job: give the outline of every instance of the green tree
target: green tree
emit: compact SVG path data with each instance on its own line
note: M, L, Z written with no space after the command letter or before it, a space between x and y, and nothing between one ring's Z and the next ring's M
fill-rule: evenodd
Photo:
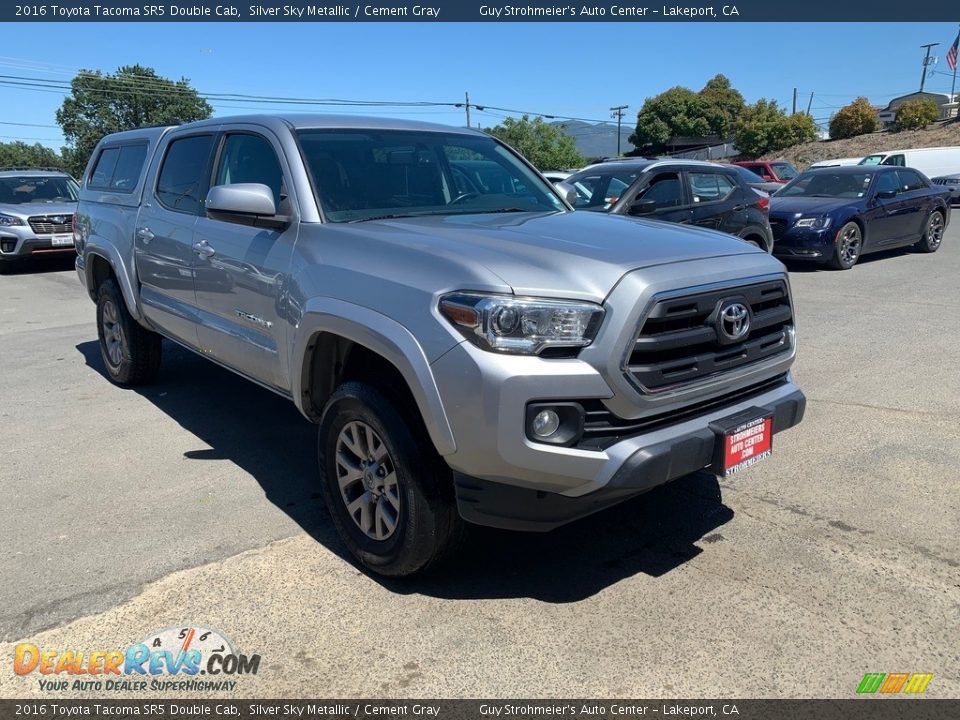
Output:
M533 165L542 170L559 170L582 166L583 158L577 150L573 137L568 134L563 127L546 123L539 117L532 120L525 114L521 119L507 118L500 124L486 131L508 144L527 158Z
M7 143L0 143L0 168L5 167L62 167L64 163L62 157L55 151L38 143L30 145L22 141L16 141Z
M838 111L830 120L829 131L830 139L843 139L874 132L879 129L879 122L875 111L866 97L858 97L852 102Z
M731 133L736 119L745 107L743 96L732 87L729 79L722 75L713 77L698 93L679 85L651 98L647 98L637 116L637 125L629 141L646 153L659 153L665 150L670 139L677 136L702 137L713 135L725 138Z
M210 117L213 109L196 91L185 78L175 81L160 76L151 68L134 65L120 67L114 74L104 74L99 71L81 70L71 82L71 94L65 100L55 115L67 141L64 158L69 168L77 175L81 174L97 142L106 134L146 126L183 123Z
M893 126L896 130L923 129L940 118L940 109L934 100L927 98L904 102L897 110Z
M805 113L799 113L788 116L774 100L760 99L753 105L747 107L735 122L734 131L734 141L740 154L749 157L756 157L799 144L815 140L817 136L816 126L811 116Z
M699 94L704 103L706 117L711 128L711 133L725 138L731 134L737 117L742 113L746 106L744 99L740 92L733 88L728 78L720 73L709 80Z

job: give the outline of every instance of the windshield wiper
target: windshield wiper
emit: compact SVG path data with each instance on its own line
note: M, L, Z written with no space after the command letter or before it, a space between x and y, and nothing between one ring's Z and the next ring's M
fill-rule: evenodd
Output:
M411 214L388 214L364 218L360 218L347 221L349 223L355 223L389 219L408 218L422 216L422 214Z
M507 208L483 209L471 210L455 213L463 215L468 214L482 214L505 213L530 212L543 212L546 210L532 210L528 208L509 207Z

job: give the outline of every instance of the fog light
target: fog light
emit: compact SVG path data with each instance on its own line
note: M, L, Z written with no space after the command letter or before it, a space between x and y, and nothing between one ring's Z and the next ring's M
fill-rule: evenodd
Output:
M540 411L534 418L532 425L533 432L539 438L547 438L554 434L559 428L560 424L560 419L558 414L552 409Z
M525 430L528 439L535 442L563 446L575 445L582 438L585 416L583 406L577 402L562 401L560 402L541 402L528 404L526 409Z

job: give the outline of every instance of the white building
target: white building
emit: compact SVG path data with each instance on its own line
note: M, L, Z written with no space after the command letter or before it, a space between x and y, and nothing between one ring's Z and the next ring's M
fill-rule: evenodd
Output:
M882 124L889 125L894 122L897 109L904 103L912 100L931 99L936 103L940 111L940 119L948 119L957 116L958 110L957 96L951 97L948 93L916 92L892 99L886 107L878 111L878 118Z

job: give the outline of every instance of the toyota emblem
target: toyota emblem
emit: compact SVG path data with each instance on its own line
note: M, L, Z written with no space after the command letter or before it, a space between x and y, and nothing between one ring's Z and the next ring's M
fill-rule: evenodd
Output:
M721 306L717 319L717 328L720 340L727 343L736 342L747 336L750 330L751 320L750 308L740 301L728 301Z

